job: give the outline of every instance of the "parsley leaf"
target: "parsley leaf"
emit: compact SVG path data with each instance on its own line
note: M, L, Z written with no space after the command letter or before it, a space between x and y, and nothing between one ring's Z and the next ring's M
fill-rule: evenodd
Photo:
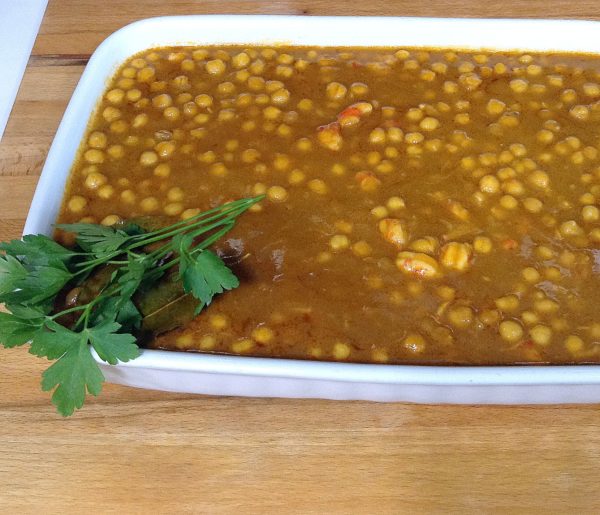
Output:
M39 318L22 318L13 314L0 312L0 341L4 347L9 348L19 346L29 342L39 330L43 319Z
M124 302L120 297L108 297L97 304L97 308L93 316L93 321L94 325L115 321L121 325L125 331L132 332L140 328L142 320L142 316L139 310L131 299Z
M101 392L104 377L90 352L86 334L77 334L67 351L51 366L42 374L42 391L49 391L53 389L52 401L61 415L69 416L77 409L81 408L84 402L86 391L96 396Z
M19 283L25 280L27 276L27 270L18 259L10 255L0 256L0 302L5 302L2 298L3 295L10 293L16 288L18 288Z
M59 244L52 239L44 235L26 235L20 240L13 240L9 242L0 242L0 251L4 251L8 255L18 258L26 265L46 265L58 263L66 263L73 257L74 253Z
M33 337L29 352L39 357L45 357L50 360L58 359L66 353L72 348L78 345L81 338L81 334L72 331L53 321L49 321L33 335Z
M73 275L62 263L57 263L53 266L39 266L27 271L25 268L25 275L19 270L16 271L12 281L7 281L12 287L10 291L4 292L2 286L2 281L0 275L0 302L15 303L20 303L24 305L34 305L54 296L70 281ZM10 256L6 256L7 259L15 259Z
M137 259L130 256L128 262L127 268L124 273L120 275L117 281L120 286L120 297L123 303L130 299L135 291L139 288L147 268L148 262L138 258Z
M239 286L239 280L224 263L221 258L211 251L207 250L192 254L186 250L181 253L180 270L180 276L183 282L184 289L186 293L190 293L204 304L209 305L215 295Z
M76 223L74 224L59 224L55 227L66 231L76 233L76 242L81 248L96 255L107 255L113 253L121 248L130 241L130 236L122 230L116 229L112 227L95 224Z
M86 330L89 340L101 359L112 365L116 365L119 361L124 362L134 359L139 356L140 352L138 347L135 343L135 338L130 334L118 334L117 332L121 326L115 322L107 322Z

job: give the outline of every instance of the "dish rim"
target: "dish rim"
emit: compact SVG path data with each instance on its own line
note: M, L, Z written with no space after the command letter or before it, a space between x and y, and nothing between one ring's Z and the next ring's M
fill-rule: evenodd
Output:
M407 47L433 47L472 50L551 52L581 52L600 55L600 22L583 20L456 18L369 17L269 15L192 15L154 17L136 21L121 28L106 38L93 53L67 106L48 153L28 214L23 234L49 233L49 228L58 211L75 156L72 151L74 138L78 149L98 99L94 97L93 108L89 109L89 99L84 96L98 73L103 76L102 92L116 69L127 56L116 61L111 56L126 39L150 31L181 27L183 34L189 34L190 25L203 25L206 30L225 24L232 30L251 23L279 32L287 26L290 34L310 22L312 31L303 42L264 38L259 28L254 40L235 41L234 37L222 41L178 40L181 45L205 44L222 45L228 44L314 46L328 47L352 46L379 47L393 45L361 44L365 35L352 34L353 40L346 45L335 43L311 43L313 37L323 38L318 29L332 26L367 29L380 28L380 33L370 33L379 43L381 34L389 36L389 30L402 25L406 32L397 35L400 39L420 28L428 27L434 39L450 27L456 32L449 40L484 36L484 40L504 42L505 31L510 28L518 35L528 29L540 39L531 45L508 45L496 44L488 46L448 43L438 45L422 43L396 45ZM471 386L515 385L576 385L600 383L600 365L500 365L496 366L474 365L402 365L334 362L195 353L190 352L143 349L139 358L126 363L120 363L115 367L178 371L189 371L220 374L325 380L362 383ZM62 178L58 206L55 197L46 210L48 191L57 190L52 185L57 173ZM563 46L540 46L540 42L549 41L549 33L566 27L570 30L559 33ZM71 139L68 171L59 166L62 148ZM77 130L75 121L84 106L85 122L83 131ZM174 45L178 43L158 41L140 49ZM336 41L344 41L347 36L338 34L332 38ZM102 66L104 61L113 61L113 67ZM105 364L94 351L97 363ZM586 37L593 33L597 36L595 40Z

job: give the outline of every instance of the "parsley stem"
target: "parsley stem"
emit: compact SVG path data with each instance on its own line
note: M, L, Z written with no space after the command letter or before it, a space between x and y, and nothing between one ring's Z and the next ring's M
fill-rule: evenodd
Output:
M241 210L232 217L234 218L238 216L256 203L263 199L264 195L251 198L246 198L234 201L206 211L182 221L173 224L167 227L143 234L132 237L141 239L144 245L180 233L182 229L212 221L224 215L229 215L225 218L232 218L231 214L238 210ZM141 245L137 242L131 249ZM147 236L152 236L152 241L148 241ZM162 234L161 238L155 239L153 238Z
M194 223L190 224L188 220L193 220L193 218L188 219L182 224L181 222L168 227L167 233L162 230L147 233L145 238L131 245L129 248L133 249L144 246L169 238L198 226L205 228L204 232L223 224L231 222L238 216L248 209L252 204L245 206L236 206L227 210L223 210L219 213L202 220L201 225L199 220ZM205 225L209 222L213 222L210 226Z

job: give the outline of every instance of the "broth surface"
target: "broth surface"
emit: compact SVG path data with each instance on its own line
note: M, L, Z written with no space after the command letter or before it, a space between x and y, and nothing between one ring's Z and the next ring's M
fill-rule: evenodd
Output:
M468 364L600 362L600 58L589 55L485 52L434 49L259 47L156 48L132 57L115 75L95 113L71 176L59 221L109 223L142 215L165 215L177 220L233 199L265 193L267 198L243 217L217 248L241 280L240 288L221 295L188 326L162 335L149 344L156 348L309 359L391 363Z

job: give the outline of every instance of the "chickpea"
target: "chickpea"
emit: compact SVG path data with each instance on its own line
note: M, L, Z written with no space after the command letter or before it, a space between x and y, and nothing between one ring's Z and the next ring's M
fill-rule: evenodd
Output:
M214 101L212 96L205 94L198 94L194 99L195 104L199 107L202 108L206 109L213 106Z
M95 149L102 149L106 147L107 143L107 137L103 132L95 131L89 135L88 142L89 146Z
M333 346L332 352L333 356L336 360L342 360L346 359L350 356L351 350L349 346L345 343L340 342L336 342Z
M217 342L217 338L212 334L208 334L204 335L200 338L199 343L200 349L205 350L210 350L214 348L216 346Z
M228 174L228 170L224 163L218 162L216 162L218 163L214 163L210 166L209 171L213 176L218 177L223 177L227 175Z
M517 310L519 306L519 298L515 295L508 295L503 297L498 298L495 300L495 304L498 309L505 312L513 312Z
M360 240L352 245L352 252L358 257L367 257L372 254L372 249L370 245L364 240Z
M416 122L417 122L423 119L425 115L424 114L422 109L420 108L410 108L406 113L406 117L409 121Z
M403 341L402 346L408 351L414 354L420 354L425 350L426 346L426 342L424 338L420 334L416 333L409 333Z
M183 200L183 199L185 195L183 189L179 187L173 187L168 190L167 195L167 199L170 201L174 202Z
M105 217L100 223L105 226L111 226L121 221L121 218L117 215L112 214Z
M180 117L181 113L179 109L176 107L172 106L164 109L163 114L164 118L165 118L170 121L177 121Z
M143 211L147 212L151 212L156 211L159 207L159 201L154 197L150 196L145 198L140 202L140 206Z
M508 210L512 210L517 208L518 207L518 203L516 199L511 195L505 195L500 198L500 199L499 203L501 207Z
M80 213L84 210L87 205L87 200L83 197L78 195L74 195L68 200L67 206L70 211L74 213Z
M517 322L513 320L506 320L501 322L499 326L499 332L502 339L508 342L514 343L518 341L522 338L523 334L523 329L521 325Z
M476 73L471 72L467 73L464 73L459 76L459 83L468 91L473 91L477 89L482 83L482 79Z
M285 154L276 154L276 155L273 162L273 166L275 170L280 171L285 171L290 168L291 161L289 157Z
M386 218L381 220L378 224L379 231L385 240L400 249L402 249L406 243L408 237L406 229L402 221L392 218Z
M435 118L431 117L426 117L420 122L419 127L423 130L428 131L432 131L438 128L440 125L439 121Z
M369 142L374 145L378 145L385 144L386 140L386 132L381 128L374 128L369 135Z
M298 185L305 181L305 173L298 169L295 169L290 172L288 176L288 181L290 185Z
M426 279L434 279L440 276L441 274L438 262L432 257L426 254L417 252L403 251L398 254L396 261L396 265L398 269L405 273Z
M140 82L145 83L151 82L155 78L156 74L154 67L148 66L137 71L136 75L136 79Z
M493 116L499 116L505 111L506 107L505 103L497 99L490 99L486 105L486 109L489 114Z
M245 52L241 52L232 57L232 67L239 69L243 68L249 65L251 60L249 55Z
M106 184L100 187L99 186L97 193L99 198L100 198L104 200L108 200L113 197L115 189L110 185Z
M314 104L312 100L308 99L303 99L298 102L297 107L300 111L305 111L305 112L313 110L314 106Z
M350 85L350 92L353 97L356 98L361 98L365 97L368 93L369 91L369 87L365 84L360 82L356 82Z
M286 189L280 186L271 186L267 191L267 198L272 202L285 202L288 198L289 195Z
M267 107L263 109L263 117L268 120L276 120L280 117L282 113L280 109L276 107L272 106L267 106Z
M485 175L480 179L479 183L479 187L482 192L491 194L495 194L499 192L500 188L500 183L498 179L493 175Z
M485 236L476 236L473 241L473 248L475 252L483 254L487 254L491 252L493 247L492 240Z
M543 206L543 204L540 200L536 198L528 197L523 200L523 207L528 211L532 213L538 213L542 210Z
M147 167L153 166L157 164L158 160L158 156L156 152L150 151L144 151L140 156L139 161L142 166Z
M294 70L291 66L278 65L275 70L276 75L277 75L284 78L289 78L293 75L294 71Z
M200 210L197 208L191 208L185 210L181 213L180 218L183 220L187 220L196 216L200 214Z
M135 68L131 67L127 67L122 70L122 76L129 79L132 79L136 77L137 70Z
M341 150L344 141L338 127L329 125L325 125L327 126L321 127L317 133L317 139L320 145L330 150L337 152Z
M583 229L578 225L576 221L572 220L568 220L561 224L559 229L562 235L567 237L572 236L579 236L583 234Z
M128 189L121 191L120 197L123 202L127 204L134 204L136 200L137 196L136 195L132 190Z
M126 96L128 101L131 102L136 102L142 98L142 93L139 89L135 88L137 89L131 89L124 95Z
M582 339L578 336L574 335L570 335L564 340L564 345L566 349L570 354L577 355L582 351L584 347L584 343Z
M424 141L424 137L421 133L415 132L410 132L405 135L405 142L409 144L415 145L420 143Z
M586 106L582 105L574 105L569 111L570 116L575 119L580 121L584 121L588 119L590 114L589 110Z
M533 342L539 345L546 346L551 342L552 336L552 329L544 325L536 325L529 330L529 334Z
M89 149L84 154L84 158L86 162L93 164L100 164L104 162L104 154L101 150L97 149Z
M238 354L242 354L251 351L254 346L254 342L250 339L246 338L242 338L232 343L231 346L232 352Z
M235 119L236 115L235 111L231 109L222 109L218 114L216 119L220 122L226 122Z
M425 69L420 71L420 78L425 81L429 82L433 81L436 77L436 73L432 70Z
M455 306L448 311L448 319L451 324L456 327L462 329L466 328L472 324L474 316L473 311L470 307L466 306Z
M196 61L198 61L205 60L209 55L209 51L206 49L197 49L192 52L192 59Z
M125 96L125 92L122 89L116 88L107 92L105 97L109 103L116 105L120 105L122 103Z
M272 330L266 326L262 326L255 329L252 333L252 337L257 343L266 345L271 342L274 338L274 334Z
M317 194L322 195L326 195L329 190L328 186L326 184L323 180L319 179L313 179L308 182L308 186L311 191Z
M347 92L347 88L343 84L336 82L332 82L327 85L326 89L326 93L327 97L331 100L337 101L341 100L346 96Z
M600 218L600 210L595 206L591 205L587 205L582 208L581 215L584 222L589 223L597 222Z
M437 239L427 236L429 237L420 238L415 240L410 243L409 247L410 249L420 253L430 254L434 254L438 247L438 243Z
M92 189L94 190L107 183L107 178L103 173L93 172L88 175L85 180L85 185L88 189Z
M471 267L472 247L466 243L450 242L441 248L440 262L444 267L459 271L464 271Z
M334 236L330 239L329 244L330 248L335 252L346 250L350 245L350 241L347 235L339 234Z
M147 124L149 120L149 118L147 114L143 113L136 115L133 120L132 125L133 128L141 128Z
M129 124L124 120L117 120L111 123L110 122L109 128L110 132L117 134L123 134L128 130L129 126Z
M169 165L165 163L160 163L162 164L159 164L154 168L153 173L155 176L164 178L169 176L171 171L171 169Z
M538 271L534 268L532 267L527 267L522 271L522 275L525 280L530 283L535 283L539 281L540 279L540 275Z
M559 307L558 303L549 299L541 299L534 302L534 310L539 313L544 314L554 313L558 311Z
M130 89L135 85L135 81L133 79L129 78L123 78L119 80L118 80L116 84L118 88L125 90L129 90Z
M175 151L177 146L174 141L162 141L155 146L156 154L164 159L171 157ZM150 161L155 158L152 156L146 156ZM144 166L150 166L149 164Z
M224 62L220 59L208 60L205 65L205 69L208 74L218 76L216 75L221 75L225 72L226 66Z
M231 82L225 81L227 82L220 83L217 87L217 93L222 97L224 97L231 96L235 94L236 86Z
M284 105L289 102L290 96L290 92L286 89L282 88L277 90L271 94L271 103L278 105Z
M500 319L500 315L498 311L494 310L483 310L479 315L479 320L485 325L490 327L496 325Z
M524 79L514 79L510 81L509 85L513 92L518 93L523 93L528 90L529 85L528 81Z
M161 94L152 98L152 105L156 108L160 109L164 109L171 106L173 101L171 96L167 94Z
M540 170L536 170L529 175L528 180L531 185L537 188L542 189L548 189L550 179L547 173Z

